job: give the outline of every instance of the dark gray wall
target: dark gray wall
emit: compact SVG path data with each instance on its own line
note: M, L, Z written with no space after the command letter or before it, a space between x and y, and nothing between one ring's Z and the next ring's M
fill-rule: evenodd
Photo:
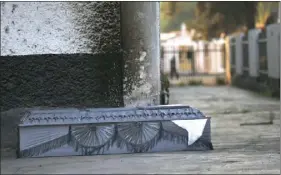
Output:
M122 57L121 53L108 53L106 54L79 54L39 55L17 56L3 56L0 60L1 65L0 69L1 79L0 85L1 95L1 111L13 108L40 106L67 107L100 107L121 106L123 105L122 78L122 69L121 65Z

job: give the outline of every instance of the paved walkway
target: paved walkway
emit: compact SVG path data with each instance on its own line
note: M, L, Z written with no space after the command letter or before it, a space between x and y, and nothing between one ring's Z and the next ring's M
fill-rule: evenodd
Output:
M108 155L104 156L85 156L50 158L39 158L17 159L10 157L1 160L1 174L8 173L18 174L27 173L119 173L156 173L161 174L168 173L229 173L280 174L280 101L259 96L250 92L231 87L222 87L179 87L171 89L171 103L177 103L186 104L198 108L207 115L212 116L212 140L215 150L207 152L178 152L146 154ZM269 124L271 120L274 124Z

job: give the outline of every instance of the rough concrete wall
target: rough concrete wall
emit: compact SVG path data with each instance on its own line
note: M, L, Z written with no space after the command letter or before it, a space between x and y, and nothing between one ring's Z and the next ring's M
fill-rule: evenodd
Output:
M46 107L114 107L123 105L122 80L122 70L121 63L122 55L117 53L113 53L111 54L90 54L40 55L16 56L2 56L0 60L0 72L1 76L0 83L0 94L1 98L0 109L3 111L13 108L41 106Z
M44 54L61 54L84 53L100 53L111 52L120 50L120 2L1 2L1 56L8 55L21 55Z
M120 31L120 2L1 2L1 65L0 69L1 77L0 83L1 99L1 109L5 110L18 107L47 106L87 106L100 107L122 105L123 97L119 92L122 91L122 61Z

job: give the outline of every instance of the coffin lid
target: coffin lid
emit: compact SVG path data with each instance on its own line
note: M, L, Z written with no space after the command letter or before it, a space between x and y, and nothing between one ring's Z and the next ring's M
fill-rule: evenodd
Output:
M202 119L206 118L199 110L185 105L161 105L157 106L134 107L114 108L87 108L83 109L75 108L37 109L31 109L26 111L23 116L19 125L20 126L49 125L90 124L105 123L128 122L155 121L168 120L183 120Z

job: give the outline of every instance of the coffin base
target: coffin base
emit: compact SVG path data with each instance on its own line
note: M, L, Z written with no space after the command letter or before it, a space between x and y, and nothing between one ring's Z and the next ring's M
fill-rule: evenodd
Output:
M83 125L79 124L75 125L48 125L26 126L19 126L19 140L18 157L38 157L61 156L81 156L114 154L163 152L180 151L201 151L212 150L213 148L210 135L210 118L204 119L195 119L194 122L201 120L206 120L203 132L199 130L197 131L202 133L193 133L196 131L191 131L178 126L174 123L181 122L190 122L190 120L159 121L116 123L111 123L87 124Z

